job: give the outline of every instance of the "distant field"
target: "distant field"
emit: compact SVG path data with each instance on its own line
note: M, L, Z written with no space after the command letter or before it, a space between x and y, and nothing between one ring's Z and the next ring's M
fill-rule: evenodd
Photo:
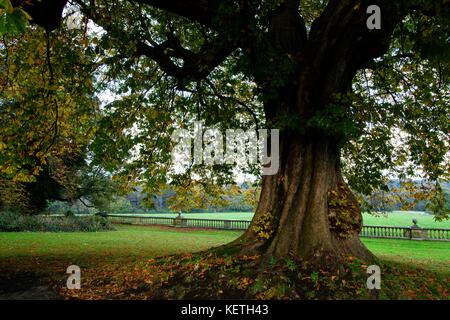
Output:
M418 221L418 225L422 227L435 228L450 228L450 220L438 222L434 220L434 216L424 212L404 211L396 211L386 214L381 214L377 216L366 214L363 215L363 220L365 225L395 226L401 226L408 227L412 225L412 219L416 219Z
M375 216L367 214L363 214L363 220L365 225L394 226L408 227L412 225L412 219L417 219L419 226L431 228L450 228L450 220L440 222L436 222L432 215L423 212L405 211L396 211ZM186 213L181 215L187 218L231 220L251 220L254 214L250 212L218 212L216 213ZM178 214L170 213L155 213L153 214L138 214L141 216L170 217L176 217Z

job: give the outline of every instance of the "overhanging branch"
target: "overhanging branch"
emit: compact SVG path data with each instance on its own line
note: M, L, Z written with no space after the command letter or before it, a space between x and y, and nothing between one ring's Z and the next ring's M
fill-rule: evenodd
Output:
M218 11L220 4L220 0L127 0L132 2L145 4L159 9L179 15L194 21L196 21L206 26L211 26L213 18L215 17Z
M315 20L311 28L305 58L306 63L302 72L302 77L309 79L312 93L317 91L315 104L322 104L327 103L333 94L347 92L357 71L367 67L377 58L382 57L388 50L395 27L409 14L415 11L426 11L429 15L434 11L430 8L438 8L442 4L440 13L448 12L448 5L444 7L447 0L431 0L427 1L411 0L406 1L378 0L343 0L339 1L330 1L328 5L319 18ZM381 10L381 30L369 30L367 26L367 20L370 16L367 12L367 8L372 5L378 5ZM320 88L316 85L320 83Z
M166 33L167 40L159 44L151 39L142 40L142 37L137 38L129 34L124 30L119 30L119 26L109 23L110 19L107 19L95 12L95 8L85 5L81 2L77 1L80 6L83 13L89 18L111 34L119 34L126 35L118 39L124 46L131 46L136 48L135 52L135 56L145 56L155 61L166 74L177 79L180 86L183 86L185 82L204 79L238 47L234 41L230 41L225 37L218 36L204 43L197 53L183 47L180 40L171 32ZM182 63L175 63L177 58Z

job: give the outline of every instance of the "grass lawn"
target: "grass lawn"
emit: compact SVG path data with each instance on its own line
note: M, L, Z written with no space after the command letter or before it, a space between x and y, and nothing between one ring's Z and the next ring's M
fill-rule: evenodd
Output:
M439 222L434 220L432 215L423 212L405 211L395 211L384 214L380 214L376 216L367 214L363 214L363 220L365 225L393 226L408 227L412 225L412 219L417 219L419 226L433 228L450 228L450 220ZM253 216L253 212L219 212L215 213L186 213L182 215L188 218L231 220L251 220ZM156 213L152 214L138 214L144 216L167 217L176 217L178 214L170 213Z
M117 226L118 231L89 233L38 233L32 232L0 233L0 268L17 267L33 268L36 264L40 265L61 263L65 265L76 264L83 266L90 266L103 263L124 263L179 253L196 252L230 242L238 237L242 233L237 231L186 230L167 228L136 226ZM364 238L364 242L370 250L383 259L406 263L442 273L450 273L450 243L442 242L400 240L388 239L372 239Z
M14 297L31 294L32 299L41 297L41 293L32 291L37 287L48 284L72 298L93 299L104 299L125 297L134 298L133 290L138 290L145 279L160 275L151 269L153 258L175 254L196 252L227 243L237 238L242 233L237 231L197 230L175 229L169 227L117 226L117 231L89 233L40 233L34 232L0 233L0 299ZM383 239L362 239L368 248L386 263L394 265L404 265L400 271L386 273L387 292L395 292L399 283L409 283L409 287L428 287L444 286L450 275L450 243ZM73 264L81 266L84 289L81 297L76 293L63 291L67 277L66 268ZM419 270L411 272L417 268L431 271L427 273ZM52 292L51 299L56 298ZM411 297L417 297L415 292Z
M412 266L421 267L425 269L447 275L450 275L450 242L419 241L388 239L383 239L363 238L362 241L376 256L384 260L399 262Z
M240 232L198 230L183 231L178 229L137 226L119 226L116 231L103 232L49 233L27 232L0 233L0 266L5 266L5 262L14 260L53 261L63 260L72 263L82 265L89 265L101 262L122 262L146 259L173 254L200 251L232 241L239 236Z

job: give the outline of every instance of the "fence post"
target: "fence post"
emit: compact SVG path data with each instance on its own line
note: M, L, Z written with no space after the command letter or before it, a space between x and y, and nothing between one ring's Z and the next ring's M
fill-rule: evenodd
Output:
M427 233L427 231L418 226L417 221L418 220L414 219L412 220L413 224L410 228L411 239L422 240L426 239L428 238Z

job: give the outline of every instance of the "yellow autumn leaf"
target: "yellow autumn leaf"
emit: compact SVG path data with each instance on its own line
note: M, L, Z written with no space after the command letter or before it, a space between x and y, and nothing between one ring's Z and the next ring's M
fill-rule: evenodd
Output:
M12 174L14 172L14 168L11 166L9 166L5 168L4 171L5 174Z

